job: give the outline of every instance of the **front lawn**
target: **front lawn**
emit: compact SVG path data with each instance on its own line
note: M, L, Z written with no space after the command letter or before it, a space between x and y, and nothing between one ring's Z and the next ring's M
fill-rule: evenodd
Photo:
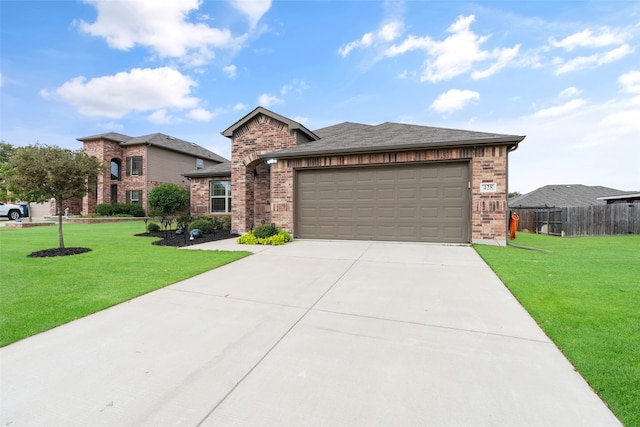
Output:
M47 258L27 258L31 252L56 247L58 242L57 227L39 227L20 229L0 228L0 347L8 344L179 281L218 267L249 255L248 252L202 251L186 250L152 245L153 238L133 236L146 230L144 222L135 222L100 224L64 224L65 247L90 247L91 252L78 255Z
M553 251L547 253L508 247L475 246L476 250L573 364L596 392L626 426L640 426L640 235L622 236L567 238L521 233L513 243Z

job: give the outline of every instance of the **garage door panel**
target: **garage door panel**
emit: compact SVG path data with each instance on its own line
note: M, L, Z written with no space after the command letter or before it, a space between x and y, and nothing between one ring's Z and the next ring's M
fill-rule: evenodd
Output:
M440 242L469 242L470 217L468 181L468 162L420 164L384 167L360 167L297 171L294 235L303 238L326 238L419 241Z
M449 219L462 219L464 216L463 210L459 207L445 207L443 212L444 214L444 218Z

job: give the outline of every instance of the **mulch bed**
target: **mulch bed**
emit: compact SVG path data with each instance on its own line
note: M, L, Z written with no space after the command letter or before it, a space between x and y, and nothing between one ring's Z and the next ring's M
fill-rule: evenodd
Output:
M37 251L32 253L28 255L28 257L35 258L46 258L51 257L64 256L75 255L85 253L92 250L88 248L76 247L68 247L66 248L55 248Z
M175 230L173 231L166 231L151 232L136 234L136 236L147 237L154 237L162 239L153 242L154 245L165 246L184 247L214 241L239 237L236 235L232 235L229 230L222 230L209 234L203 234L201 238L196 238L192 240L189 239L189 233L185 234L176 234Z
M205 234L200 238L189 240L189 234L178 234L174 231L166 231L152 232L136 234L136 236L161 238L151 243L154 245L163 246L184 247L213 241L239 237L237 235L233 235L227 230L217 231L211 234ZM92 250L88 248L76 247L70 248L53 248L34 252L28 255L28 257L35 258L43 258L74 255L85 253Z

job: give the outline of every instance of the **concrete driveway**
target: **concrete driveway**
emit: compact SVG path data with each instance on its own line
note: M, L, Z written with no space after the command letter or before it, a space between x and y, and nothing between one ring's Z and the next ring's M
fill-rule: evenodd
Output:
M616 426L620 424L471 247L418 244L302 240L280 247L248 247L259 252L239 261L14 344L0 350L1 426L436 426ZM232 241L199 245L205 249L242 249Z

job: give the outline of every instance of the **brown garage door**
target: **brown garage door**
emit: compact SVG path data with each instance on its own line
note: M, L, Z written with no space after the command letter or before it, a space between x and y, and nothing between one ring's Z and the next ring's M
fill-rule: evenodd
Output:
M378 240L460 243L469 242L470 215L468 180L468 162L456 162L377 167L339 168L316 170L299 170L296 175L296 195L295 236L300 238Z

